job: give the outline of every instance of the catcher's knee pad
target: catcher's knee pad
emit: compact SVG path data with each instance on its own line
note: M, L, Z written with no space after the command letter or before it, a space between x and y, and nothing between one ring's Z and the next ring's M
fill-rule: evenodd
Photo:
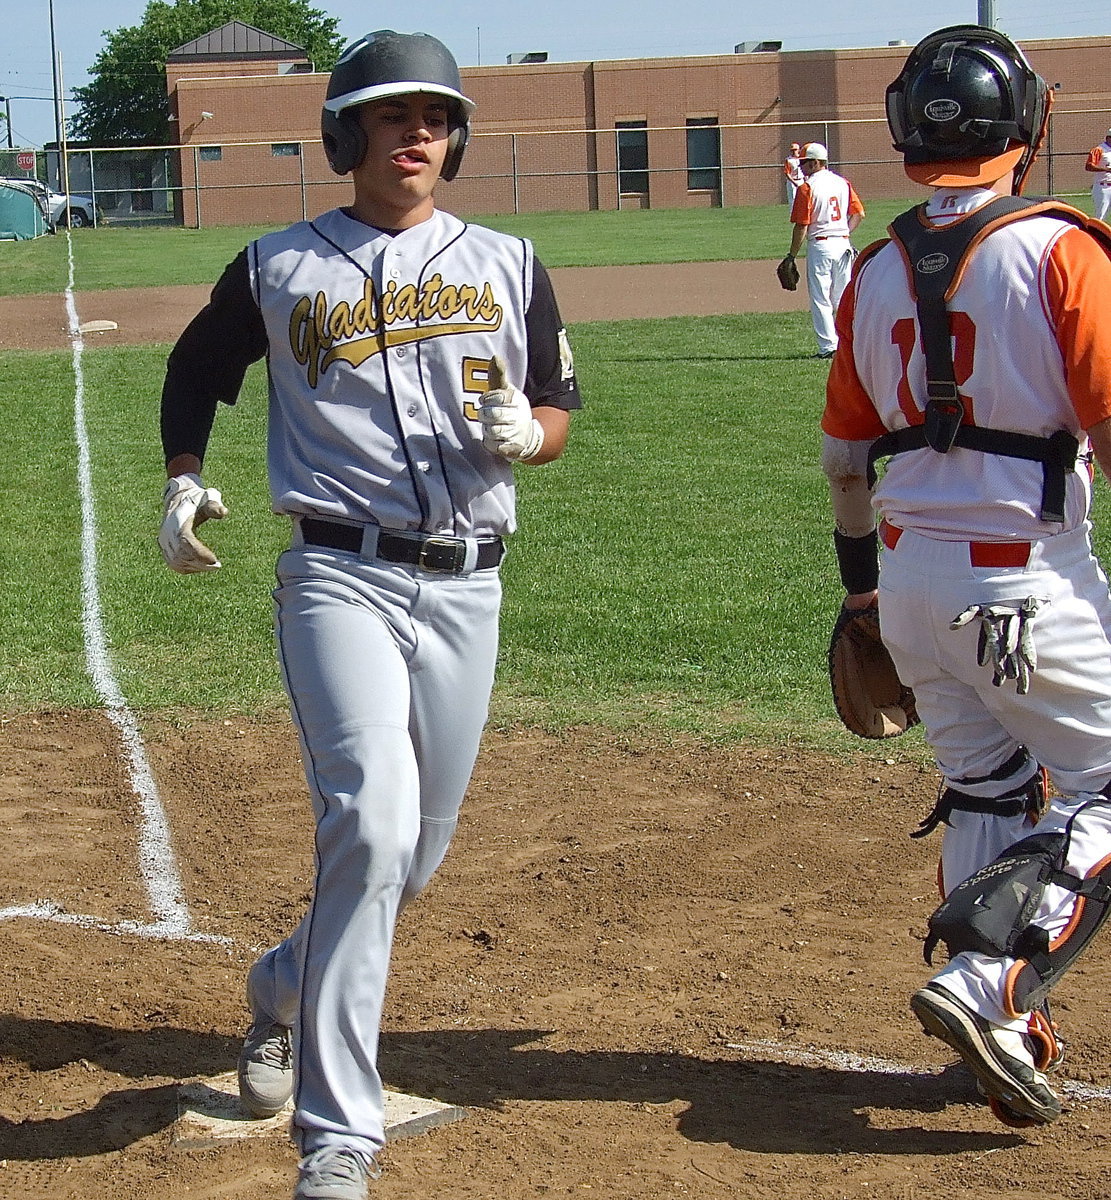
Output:
M944 941L951 957L966 951L1016 959L1005 981L1004 1003L1014 1017L1040 1007L1062 974L1072 965L1111 913L1111 856L1099 860L1083 879L1064 869L1070 838L1067 831L1033 835L1020 841L955 888L931 916L923 954L930 964L936 943ZM1052 884L1076 893L1076 903L1065 929L1052 941L1047 931L1032 922L1046 890Z
M941 824L949 824L953 811L961 811L988 814L1001 817L1016 817L1025 813L1033 825L1045 812L1048 783L1045 770L1039 766L1021 746L1009 759L989 775L956 781L968 787L1009 782L1017 776L1026 776L1022 783L1008 787L998 795L988 797L975 795L956 786L943 786L934 807L910 836L917 839L927 836Z

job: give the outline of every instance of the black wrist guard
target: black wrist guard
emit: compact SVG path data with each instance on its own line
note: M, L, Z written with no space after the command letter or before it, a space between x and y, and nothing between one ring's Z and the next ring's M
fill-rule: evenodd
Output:
M835 529L834 542L842 584L850 595L873 591L877 588L879 571L878 556L878 538L875 530L861 537L850 537Z

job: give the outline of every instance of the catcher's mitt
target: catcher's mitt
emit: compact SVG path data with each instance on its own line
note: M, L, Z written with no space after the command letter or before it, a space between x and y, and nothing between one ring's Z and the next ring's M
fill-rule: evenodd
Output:
M779 263L776 268L776 272L780 285L784 290L793 291L797 289L800 277L798 268L795 259L792 255L786 255Z
M913 693L899 679L893 662L880 637L878 606L872 605L864 609L852 610L843 607L836 622L829 647L828 664L834 704L841 721L850 732L864 738L880 739L898 736L919 722Z

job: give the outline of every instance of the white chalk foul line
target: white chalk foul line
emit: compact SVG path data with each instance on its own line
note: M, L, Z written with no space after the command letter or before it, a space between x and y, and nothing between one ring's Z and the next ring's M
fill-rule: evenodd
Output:
M758 1040L744 1043L725 1042L726 1048L755 1057L763 1057L772 1061L805 1066L822 1066L844 1072L875 1073L912 1078L936 1076L938 1071L921 1064L905 1064L848 1051L832 1050L769 1040ZM1063 1079L1054 1081L1054 1088L1062 1091L1074 1099L1084 1101L1111 1101L1111 1088L1095 1087L1075 1081Z
M141 807L138 846L140 869L154 920L148 924L126 921L111 925L92 917L69 914L53 902L0 908L0 920L20 917L50 920L148 937L226 942L230 940L194 932L171 842L170 831L136 719L127 704L113 670L103 620L97 565L97 523L93 495L91 461L85 410L83 363L84 343L75 304L72 239L67 228L68 280L65 295L75 383L74 410L78 484L81 511L82 619L87 670L108 717L118 730L126 756L130 783Z

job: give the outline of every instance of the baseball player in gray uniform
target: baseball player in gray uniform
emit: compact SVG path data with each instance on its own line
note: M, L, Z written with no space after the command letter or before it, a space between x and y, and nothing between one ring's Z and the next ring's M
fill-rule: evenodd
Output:
M422 890L445 855L478 751L494 675L505 537L514 531L514 464L550 462L564 451L571 411L581 406L572 360L548 277L528 242L465 223L434 207L433 187L459 170L473 110L450 52L432 36L384 31L369 34L345 50L330 79L322 116L323 143L334 171L354 176L354 203L254 241L229 267L170 355L162 402L162 436L168 474L160 542L169 567L184 573L216 570L219 561L195 534L199 522L227 514L221 495L199 476L218 401L234 404L247 364L266 355L269 383L268 468L273 509L292 518L292 545L277 562L276 627L280 666L296 724L316 820L314 896L296 931L254 963L246 982L252 1022L238 1063L241 1101L256 1116L275 1114L293 1097L292 1131L302 1155L294 1200L363 1200L384 1140L383 1094L375 1057L392 939L398 912Z

